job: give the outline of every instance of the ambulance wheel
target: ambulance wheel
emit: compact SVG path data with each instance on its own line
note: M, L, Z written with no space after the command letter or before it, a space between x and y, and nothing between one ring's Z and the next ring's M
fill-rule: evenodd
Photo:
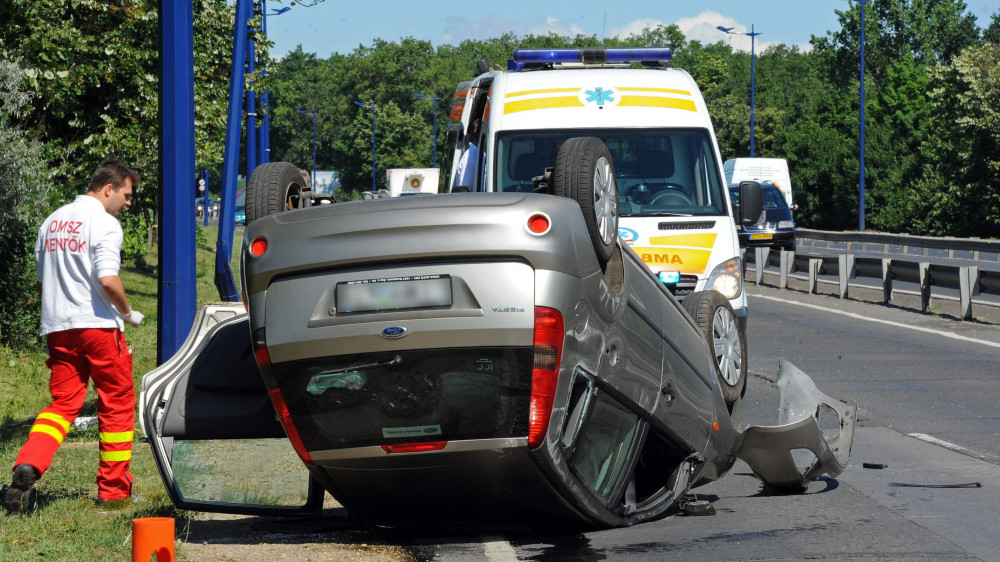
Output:
M254 220L285 211L308 206L307 185L299 169L291 163L283 162L273 162L258 166L251 174L246 185L246 224L250 224Z
M617 186L611 153L602 141L595 137L574 137L565 141L558 151L553 172L552 191L554 195L572 198L580 205L598 259L603 267L613 256L618 235L618 197Z
M740 329L734 312L729 301L719 292L711 290L688 294L683 301L684 307L702 331L717 367L717 373L724 398L730 408L741 398L745 391L747 379L747 347L745 335Z

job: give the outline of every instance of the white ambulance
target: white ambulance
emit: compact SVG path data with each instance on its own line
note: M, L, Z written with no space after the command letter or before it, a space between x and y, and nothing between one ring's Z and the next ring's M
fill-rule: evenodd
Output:
M572 137L599 137L611 152L617 184L618 237L635 251L677 299L698 295L683 304L705 331L719 363L721 377L731 383L730 392L744 392L747 363L745 331L748 308L735 221L745 214L752 225L761 211L752 216L732 208L710 115L695 80L684 70L666 67L672 52L665 48L635 49L588 48L582 49L516 49L506 71L487 70L474 80L457 86L448 125L452 150L448 183L450 191L547 192L546 168L551 168L562 143ZM760 186L750 181L739 189L747 189L745 211L760 199ZM473 181L460 182L456 170L474 165ZM475 158L465 163L467 150Z

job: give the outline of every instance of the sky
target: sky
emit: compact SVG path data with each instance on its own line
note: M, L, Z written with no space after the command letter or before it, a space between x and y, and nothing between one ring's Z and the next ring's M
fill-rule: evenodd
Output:
M566 36L581 34L602 37L626 37L647 27L676 24L688 39L711 43L722 40L730 43L735 50L750 51L750 37L734 33L759 32L754 47L758 53L774 42L808 50L810 36L823 36L839 27L835 10L847 10L853 3L848 0L718 0L706 2L696 0L655 2L650 0L512 0L490 1L371 0L362 1L327 0L311 6L295 5L287 12L267 18L267 31L274 43L271 53L277 59L301 45L304 51L325 58L334 53L348 54L360 46L370 46L376 38L394 42L406 36L430 41L432 45L455 44L470 38L484 39L511 32L517 35L557 33ZM968 10L977 17L977 24L984 29L998 8L996 0L965 0ZM266 2L269 13L290 6L290 0ZM733 34L726 34L716 29L719 25L733 28Z

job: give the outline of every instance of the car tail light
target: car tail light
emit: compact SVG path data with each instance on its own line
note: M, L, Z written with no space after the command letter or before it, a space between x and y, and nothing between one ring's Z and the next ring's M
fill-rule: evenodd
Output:
M526 225L528 232L533 235L541 236L549 232L551 228L551 221L547 215L543 213L534 213L528 219Z
M285 431L286 434L294 449L302 461L312 466L313 462L306 448L292 419L280 389L276 388L268 391L278 418Z
M424 452L441 450L447 445L447 441L436 441L434 442L411 443L391 445L382 445L381 448L387 453L405 453Z
M530 449L536 449L543 443L548 426L557 386L562 343L565 335L563 319L560 313L553 309L537 307L535 311L534 342L534 354L529 419L529 431L528 444Z
M249 246L249 250L251 255L255 257L259 257L263 255L266 251L268 246L266 239L262 237L258 237L251 242Z
M265 328L262 327L254 331L252 335L252 344L255 358L259 366L267 366L271 364L271 360L266 347L266 335Z

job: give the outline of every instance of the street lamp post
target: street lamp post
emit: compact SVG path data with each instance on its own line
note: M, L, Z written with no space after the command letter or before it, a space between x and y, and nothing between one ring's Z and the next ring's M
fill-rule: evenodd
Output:
M372 192L373 194L377 192L376 183L376 131L375 127L376 123L376 109L377 107L375 103L368 105L362 103L358 101L353 101L354 104L362 108L371 109L372 113Z
M865 4L872 0L857 0L860 7L860 23L861 27L860 50L859 128L859 232L865 232L865 226L865 118L864 114L865 100L864 89L865 83L864 60L865 32Z
M728 34L739 34L751 37L751 96L750 119L750 157L754 158L755 144L754 132L755 124L755 37L762 34L754 31L753 23L751 27L751 32L733 32L731 28L720 26L716 28Z
M437 144L436 146L437 136L437 102L442 98L434 97L428 97L414 92L414 96L421 99L431 100L434 108L433 148L434 154L434 160L433 167L437 168L436 152Z
M313 134L312 149L313 163L311 188L316 185L316 124L319 113L310 113L303 110L296 110L296 112L305 115L313 117Z

